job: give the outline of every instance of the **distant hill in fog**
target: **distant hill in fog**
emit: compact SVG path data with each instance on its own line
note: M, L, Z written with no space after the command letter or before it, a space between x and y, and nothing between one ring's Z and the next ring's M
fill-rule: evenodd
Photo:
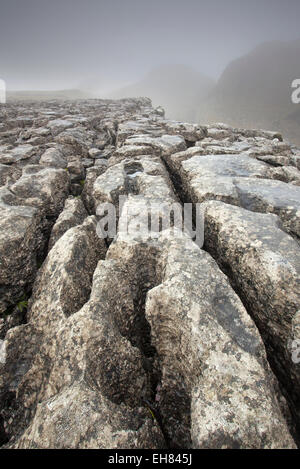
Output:
M197 116L198 103L210 92L215 84L213 80L203 75L191 67L180 65L167 65L156 68L137 83L122 88L116 91L110 93L108 97L115 98L120 98L142 96L146 96L152 99L153 105L157 106L161 105L165 108L167 117L184 121L195 121Z
M300 145L300 105L291 103L291 83L296 78L300 78L300 40L289 42L270 42L260 45L248 54L230 63L223 73L217 84L206 99L199 103L199 109L197 115L197 121L210 122L223 121L239 127L264 127L269 129L282 131L285 137Z
M291 100L291 84L293 80L300 77L300 40L285 42L274 41L262 44L244 56L231 62L226 68L217 83L191 67L182 65L167 65L156 68L139 81L133 84L125 86L118 84L118 76L114 79L92 77L91 81L82 85L87 91L75 90L23 92L8 92L8 99L76 99L93 97L110 98L118 98L146 96L151 98L154 106L164 106L168 118L184 121L207 123L223 121L237 127L254 128L262 128L281 131L286 138L300 146L300 104L293 104ZM111 88L116 90L107 92Z

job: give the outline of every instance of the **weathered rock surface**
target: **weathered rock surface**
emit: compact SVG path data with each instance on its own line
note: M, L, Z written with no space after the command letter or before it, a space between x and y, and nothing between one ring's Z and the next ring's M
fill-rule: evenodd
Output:
M299 309L300 293L300 284L299 280L300 264L299 244L289 236L281 230L281 226L277 217L273 215L255 213L218 202L208 202L205 206L205 244L209 252L213 254L223 268L230 273L230 277L256 323L266 344L271 364L277 372L282 384L293 401L295 413L299 413L300 405L299 397L300 393L300 373L299 366L293 362L289 343L300 338L292 327Z
M165 120L162 108L153 109L148 98L136 99L22 103L10 103L0 109L0 442L7 448L294 448L300 441L300 362L299 218L300 192L300 153L277 133L260 130L235 129L222 123L208 126ZM192 222L183 236L179 228L186 202L194 204L194 220L205 239L194 239ZM107 217L107 210L112 207L115 218L112 232Z
M52 229L50 238L48 246L48 250L50 250L62 235L71 228L78 225L81 225L85 219L88 215L84 205L81 199L72 197L69 197L65 202L64 208L57 219L55 224Z
M293 444L284 420L280 415L279 404L274 393L277 385L267 362L263 345L256 327L226 278L208 254L202 251L190 240L173 241L168 238L159 263L162 274L162 283L147 294L146 315L149 320L162 371L161 385L159 391L160 408L167 426L178 447L182 442L195 448L277 448L288 447Z
M63 156L62 152L55 148L49 148L41 157L40 161L39 162L40 164L45 166L61 168L65 169L67 165L66 159Z
M270 167L265 163L254 160L245 154L192 155L189 151L165 156L166 161L186 200L196 203L201 203L207 200L217 200L242 207L252 211L276 213L280 216L286 229L299 237L300 231L299 209L300 203L300 188L293 183L298 180L298 169L288 177L288 169L286 172ZM287 179L293 184L287 184L281 180Z
M11 207L1 203L0 210L1 214L0 231L0 264L1 268L0 273L0 288L1 294L0 309L1 313L5 312L7 306L14 300L21 297L27 285L33 282L36 271L36 253L42 241L42 235L39 227L41 220L35 208L31 207Z

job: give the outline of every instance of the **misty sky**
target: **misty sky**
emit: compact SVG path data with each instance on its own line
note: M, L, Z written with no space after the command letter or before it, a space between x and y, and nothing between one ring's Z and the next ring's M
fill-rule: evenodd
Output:
M0 0L0 77L5 79L9 89L52 89L93 86L97 83L120 83L138 80L154 67L165 64L183 64L192 66L207 75L217 78L229 61L247 52L259 43L270 40L286 40L300 38L300 0L294 0L104 0Z

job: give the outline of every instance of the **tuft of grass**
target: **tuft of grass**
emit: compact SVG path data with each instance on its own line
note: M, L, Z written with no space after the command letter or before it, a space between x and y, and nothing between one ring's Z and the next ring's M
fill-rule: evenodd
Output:
M17 305L18 310L22 313L25 309L26 311L28 307L28 299L26 295L25 294L18 300Z
M13 304L9 306L8 307L4 312L0 314L0 317L3 318L7 317L12 314L13 314L16 308L22 313L27 311L28 307L28 295L25 294L17 300L16 303Z
M17 307L21 313L25 310L27 310L28 306L28 301L24 300L25 301L20 301L17 305Z

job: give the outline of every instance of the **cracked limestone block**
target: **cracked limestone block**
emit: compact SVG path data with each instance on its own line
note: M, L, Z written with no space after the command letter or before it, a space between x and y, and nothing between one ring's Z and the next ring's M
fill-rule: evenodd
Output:
M18 179L21 175L21 170L17 168L13 167L9 165L0 164L0 186L6 185L10 185L17 181Z
M98 390L83 382L79 382L46 401L38 405L35 419L21 438L9 447L21 449L132 449L157 449L164 448L164 444L158 428L151 419L144 408L130 409L123 404L117 405L100 395Z
M300 173L296 168L291 166L276 168L271 167L266 163L251 158L246 154L242 154L208 155L194 156L187 161L183 157L188 155L173 154L167 161L175 159L178 169L178 160L182 165L182 172L186 172L189 177L207 177L211 176L232 177L250 177L280 180L287 183L291 182L296 185L299 185ZM180 160L178 156L181 155Z
M268 178L271 173L271 171L267 164L251 159L250 157L244 154L226 154L224 155L207 155L195 156L186 161L182 161L182 172L185 172L189 178L214 177L220 176L223 177L249 177Z
M155 204L164 207L171 203L177 202L170 179L166 170L160 159L147 156L142 156L132 160L124 160L123 162L111 167L103 174L97 178L93 185L92 192L93 205L95 209L100 208L102 203L110 203L114 205L117 217L118 217L120 208L120 197L131 195L134 200L134 196L142 196L142 204ZM137 218L141 215L138 206L135 206L133 200L132 210L138 209ZM145 213L145 208L141 208L143 216Z
M56 142L64 146L65 150L69 152L74 154L74 153L79 155L83 157L89 157L89 150L92 146L95 133L91 131L87 131L87 130L81 127L77 127L66 130L55 137L55 142Z
M254 130L248 129L234 129L234 132L239 134L247 138L260 138L273 141L283 142L283 138L280 132L264 130L262 129L252 129Z
M250 178L237 178L233 180L238 195L239 205L246 209L261 212L268 212L277 214L280 218L283 224L284 229L294 235L300 237L300 188L292 184L287 184L283 182L274 180L270 181L260 179L254 180Z
M32 128L25 130L23 135L24 135L27 140L27 138L40 137L47 137L50 135L50 131L48 128L44 127L32 127Z
M49 127L53 135L55 136L57 135L65 130L74 126L74 123L70 121L62 119L53 119L55 120L50 120L47 125L48 129Z
M292 162L294 158L293 153L292 147L286 142L281 142L275 139L271 142L263 138L256 138L252 139L247 139L251 145L247 151L248 155L251 157L259 159L268 159L270 164L275 165L279 163L281 164L286 161L283 157L288 158L288 161ZM273 156L273 158L270 157Z
M252 146L243 141L241 142L234 142L227 140L214 140L210 138L207 138L199 142L196 142L195 147L199 149L199 154L209 154L213 155L228 154L234 154L245 153Z
M208 154L204 151L206 150L196 146L195 147L191 147L185 150L171 154L166 156L165 161L170 165L174 165L175 168L180 168L179 164L183 161L187 160L192 157L195 156L203 155ZM177 160L179 162L176 164Z
M294 413L299 418L300 400L300 373L299 364L295 363L290 348L290 342L296 339L293 334L293 325L300 305L300 256L298 243L281 229L281 223L276 215L255 213L219 202L208 202L202 205L205 210L205 247L214 257L230 278L252 317L255 321L265 342L270 362L280 381L288 397Z
M90 196L92 200L92 204L96 211L99 204L106 202L114 203L118 207L118 200L120 195L126 194L126 174L122 163L109 168L105 172L97 177L93 184L90 188Z
M90 148L88 154L89 152L89 158L92 158L97 159L99 156L101 159L101 155L102 151L98 148Z
M96 179L100 176L106 171L107 167L107 162L103 160L103 164L94 166L86 170L86 177L84 186L82 191L81 198L87 210L90 214L95 213L95 210L93 196L93 186Z
M136 121L130 120L123 122L118 126L117 141L117 147L121 147L124 143L129 137L138 136L139 134L143 135L154 136L162 136L162 130L161 126L156 124L147 118L138 118Z
M172 135L163 135L160 137L154 137L146 135L140 135L127 138L123 145L147 146L151 147L157 155L166 155L182 151L186 149L186 145L185 141L182 136Z
M69 190L69 176L65 170L53 168L43 168L39 165L29 165L23 169L21 178L14 184L10 187L10 191L14 196L27 205L34 206L43 210L48 216L53 215L57 215L61 211Z
M271 139L266 136L257 136L249 131L245 131L241 129L233 129L233 133L225 138L220 140L213 137L207 137L200 141L194 144L203 150L206 149L206 154L231 154L246 153L249 157L263 161L275 166L289 165L296 166L295 155L290 145L285 142L281 142L278 138ZM216 129L220 136L224 129L227 133L229 129L223 128Z
M299 153L275 133L232 128L223 124L203 126L166 120L152 108L149 98L117 100L95 100L34 102L29 104L8 103L1 115L0 134L0 310L11 311L24 293L33 292L25 315L0 327L4 340L1 349L0 378L0 440L11 448L162 448L168 445L184 447L294 447L283 414L290 418L282 395L267 362L261 339L253 322L229 283L235 284L228 265L232 263L242 284L238 293L251 314L261 319L260 329L270 354L276 356L270 365L286 370L281 382L290 380L286 394L294 411L299 402L291 387L297 380L297 368L287 360L296 354L299 326L295 281L291 266L298 256L290 254L290 245L281 246L278 232L294 243L281 229L287 229L295 238L300 233L298 211ZM240 245L232 225L225 238L233 237L235 245L227 253L212 222L211 255L220 244L220 263L230 279L223 274L211 257L188 239L174 237L174 230L163 237L163 215L170 215L170 209L177 200L171 180L182 200L195 202L218 198L257 212L269 211L280 215L277 228L271 227L263 242L275 243L274 251L260 252L257 246L246 256L253 239ZM121 209L117 235L108 240L99 238L99 220L92 216L101 202L112 202L117 209L120 195L128 196ZM149 237L149 208L152 203L151 215L158 221ZM157 410L154 420L145 405L145 399ZM254 223L260 229L269 223L264 218ZM275 320L277 304L281 320ZM69 193L82 197L70 199ZM243 290L250 293L244 301ZM51 230L48 255L45 260Z
M274 169L263 163L253 160L246 155L228 155L216 156L204 155L194 156L179 163L171 164L174 171L173 177L178 179L179 186L183 193L183 197L195 203L199 203L209 200L217 200L240 206L249 210L274 213L279 215L286 230L298 236L300 232L300 219L299 215L300 201L300 188L292 184L288 184L281 181L264 179L268 177L275 177ZM172 161L172 155L166 161Z
M36 149L31 145L29 144L23 144L25 145L20 145L7 151L6 153L2 153L0 156L0 163L3 164L11 164L19 162L19 161L28 159L35 154Z
M113 154L109 161L109 166L112 166L118 163L119 163L125 159L129 159L134 158L137 156L144 155L150 155L154 153L154 152L151 146L141 145L142 146L130 145L124 145L124 146L117 148L115 152Z
M82 157L81 162L84 168L89 168L94 166L95 161L93 159L89 158L83 158Z
M262 154L262 155L255 156L257 160L263 161L274 167L282 167L286 166L297 167L297 163L295 159L294 155L280 155L276 154L274 155L270 154L266 154L266 155ZM251 149L249 153L251 157Z
M151 326L152 343L156 348L161 369L161 381L156 397L170 440L178 447L207 448L295 448L294 443L282 414L275 390L278 386L267 362L264 346L257 329L239 298L232 289L226 276L222 273L213 259L186 237L170 237L167 232L163 232L161 253L158 263L158 275L161 279L159 285L148 292L146 303L146 317Z
M51 249L64 233L75 226L82 224L84 220L88 215L88 214L81 199L72 197L69 197L65 202L63 211L62 211L57 219L55 224L52 229L48 247L49 252Z
M38 164L48 167L60 168L65 169L67 166L67 162L63 155L63 154L59 149L54 147L55 148L50 148L45 151L42 155Z
M220 129L216 128L213 126L208 126L207 131L207 136L208 138L212 138L214 140L222 140L228 138L232 135L232 131L227 129Z
M47 242L50 231L56 218L63 208L65 200L69 193L69 175L65 170L53 168L44 168L39 165L29 165L23 169L22 175L17 182L9 187L10 191L6 193L3 199L7 204L14 205L24 205L38 208L39 213L41 216L41 221L40 228L44 235L44 247L40 247L41 254Z
M95 217L88 217L83 224L70 229L59 239L48 255L36 278L33 288L33 292L28 305L27 317L28 323L23 326L15 328L13 332L7 334L5 340L7 355L5 366L2 373L4 377L0 393L5 391L7 387L17 393L26 373L30 370L35 358L39 361L41 357L39 350L45 341L47 347L48 339L57 332L66 319L80 309L89 299L93 274L99 260L105 257L106 249L105 243L96 235L96 228L97 222ZM36 379L29 379L30 396L32 401L34 394L34 384L40 377L43 370L50 361L42 363L44 368L36 373ZM24 358L24 330L28 338L26 342L26 368L22 365ZM20 410L22 417L20 423L17 419L11 424L15 426L19 424L24 426L24 416ZM22 409L30 408L23 405L17 399L15 407Z
M284 182L294 184L292 185L300 186L300 171L296 168L293 166L285 165L287 166L281 167L272 168L272 178L275 179L280 180Z
M42 267L38 273L34 286L27 315L29 322L34 323L40 328L44 320L46 326L57 319L66 317L78 310L85 302L89 295L92 275L99 259L105 257L106 247L104 241L97 236L96 230L97 222L96 218L92 216L85 219L82 225L76 226L68 230L64 234L54 246L49 253Z
M202 202L206 200L218 200L241 206L249 210L265 212L271 212L278 213L287 224L291 224L291 230L298 235L299 229L297 224L299 201L299 189L293 185L289 185L280 181L249 178L231 177L216 176L216 177L209 176L207 177L193 178L185 184L190 198L193 202Z
M18 393L23 404L31 413L27 428L22 435L10 442L10 447L25 448L159 448L165 445L158 426L153 421L149 413L142 405L142 398L146 384L146 374L143 368L143 360L138 348L133 346L121 329L121 320L126 323L126 305L132 303L131 290L128 279L120 262L112 260L100 261L94 273L91 296L81 309L58 324L53 324L53 334L42 346L31 368L24 377Z
M221 146L216 147L214 142L213 146L206 145L191 147L184 151L164 156L164 158L171 171L180 173L184 171L184 167L183 163L186 162L187 170L188 172L189 166L195 170L199 169L199 175L201 175L201 171L206 172L210 169L211 174L215 170L216 174L222 174L223 169L228 174L242 175L243 176L253 174L262 177L261 175L271 173L271 169L262 163L251 160L249 156L240 148L235 147L231 149L227 147Z
M40 227L41 219L36 208L23 206L11 206L4 204L1 200L0 207L0 296L0 313L4 313L8 306L14 303L22 296L28 285L32 284L37 269L36 260L36 252L38 247L42 241L42 235Z
M167 164L174 170L179 173L180 177L189 181L203 177L250 177L265 178L272 177L272 173L273 169L266 164L255 160L251 158L246 154L222 154L214 155L201 153L199 148L195 147L183 152L177 153L166 158Z
M160 122L167 134L174 135L179 135L183 137L187 142L194 143L201 140L207 136L207 127L196 124L187 123L170 120L166 120L162 119Z
M64 202L69 193L69 176L67 172L61 169L51 168L44 168L39 165L29 165L23 168L22 176L13 184L9 186L9 190L2 190L1 198L6 205L15 206L29 206L37 208L40 218L39 229L42 234L38 239L37 248L33 252L34 256L43 257L44 250L46 247L51 229L56 218L63 208Z

